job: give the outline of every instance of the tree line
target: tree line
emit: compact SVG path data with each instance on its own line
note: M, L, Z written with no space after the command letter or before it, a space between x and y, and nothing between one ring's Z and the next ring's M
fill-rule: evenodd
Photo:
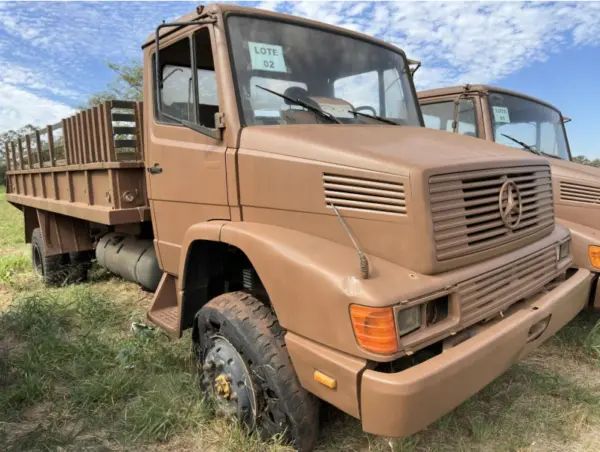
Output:
M89 97L86 103L77 107L78 110L83 110L101 104L106 101L111 100L123 100L142 101L143 75L143 68L140 62L135 59L125 64L107 63L108 68L114 72L114 77L112 81L108 83L105 90L95 93ZM40 129L47 127L44 123L36 126L29 124L18 129L10 130L0 133L0 184L4 184L6 167L5 147L5 143L15 140L17 137L29 134L35 132L39 126Z
M591 160L584 156L576 156L572 158L572 161L578 163L586 165L600 168L600 159L597 159Z

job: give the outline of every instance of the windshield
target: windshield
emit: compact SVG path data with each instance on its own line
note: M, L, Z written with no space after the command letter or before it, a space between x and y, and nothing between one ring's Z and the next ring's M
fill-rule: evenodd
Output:
M399 124L421 125L413 93L409 71L403 56L386 48L357 39L300 25L242 16L231 16L228 21L233 63L243 123L249 125L314 124L334 124L339 122L347 124L385 124L385 119ZM335 117L338 121L331 120L314 109L306 108L294 101L298 100Z
M494 135L494 141L505 145L523 149L529 148L535 151L562 159L569 160L569 155L563 123L559 112L545 105L516 96L500 93L490 93L488 99Z

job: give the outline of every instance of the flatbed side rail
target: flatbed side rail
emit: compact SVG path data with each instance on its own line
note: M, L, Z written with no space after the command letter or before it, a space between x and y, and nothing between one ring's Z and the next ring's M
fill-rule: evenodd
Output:
M16 174L22 171L61 167L60 170L65 170L64 166L73 167L68 169L85 169L119 167L118 162L143 162L142 127L142 102L112 100L79 112L57 123L4 143L6 160L6 168L8 173Z
M58 215L74 217L87 221L109 225L135 223L150 220L143 158L142 103L129 101L108 101L100 105L79 112L55 124L5 143L6 152L6 200L21 208L29 208Z

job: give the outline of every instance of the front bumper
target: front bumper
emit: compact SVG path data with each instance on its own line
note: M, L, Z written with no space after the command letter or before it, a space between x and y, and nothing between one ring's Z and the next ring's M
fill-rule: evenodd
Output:
M424 362L398 373L384 373L366 369L362 374L360 389L360 415L364 431L379 435L396 437L410 435L424 428L477 392L503 373L513 364L554 334L574 317L588 303L593 276L587 269L580 269L568 279L547 293L538 295L515 307L510 314L501 320L479 329L476 335Z

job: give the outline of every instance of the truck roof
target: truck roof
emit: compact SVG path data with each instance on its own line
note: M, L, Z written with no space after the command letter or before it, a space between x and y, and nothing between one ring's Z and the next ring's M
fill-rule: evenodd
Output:
M400 48L389 43L371 36L344 28L313 20L283 13L231 4L221 4L213 3L205 6L199 5L196 10L177 19L175 22L193 21L197 19L200 15L204 15L208 12L220 13L224 14L229 13L238 13L250 16L268 18L274 18L291 22L300 23L320 29L337 33L341 33L353 37L370 41L374 43L400 53L406 58L405 52ZM155 42L155 33L151 33L142 46L142 49ZM177 30L177 28L162 28L159 35L161 38ZM412 59L408 63L413 64Z
M418 98L421 99L439 96L450 95L456 94L468 91L475 92L480 92L486 94L490 91L498 92L516 96L533 101L546 106L560 112L558 108L547 102L520 92L492 85L474 84L468 84L466 85L459 85L448 87L425 90L417 92Z

